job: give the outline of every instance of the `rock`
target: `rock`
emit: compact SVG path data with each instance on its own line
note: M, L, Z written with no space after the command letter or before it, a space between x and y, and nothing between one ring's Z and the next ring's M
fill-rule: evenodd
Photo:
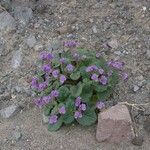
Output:
M41 14L45 13L47 9L48 8L49 8L47 4L44 4L40 2L42 1L37 1L35 8L35 11Z
M123 142L130 141L134 136L134 135L131 118L130 115L128 108L124 105L120 105L118 104L114 106L99 114L98 118L98 122L96 136L97 140L100 142L106 141L110 143L119 143L125 141Z
M137 92L139 89L140 88L136 85L134 85L133 90L135 92Z
M15 130L12 132L12 140L19 141L21 139L22 135L23 134L19 131Z
M47 116L45 116L44 112L42 115L42 120L43 124L47 124L49 121L49 117Z
M56 29L56 32L59 34L63 34L70 33L72 30L71 26L66 26L68 25L64 26L63 26Z
M145 130L150 133L150 115L149 118L148 116L144 122L144 126L143 124Z
M9 100L11 99L11 93L7 92L6 92L1 95L0 96L0 101Z
M119 102L115 101L111 101L113 100L109 101L106 101L104 102L105 106L105 108L108 108L114 106Z
M21 25L26 26L29 22L31 18L32 20L33 15L32 10L31 8L18 6L14 8L14 16L16 20L18 20Z
M13 104L13 105L7 107L1 110L0 111L0 116L5 119L9 118L13 116L20 111L20 107L18 106Z
M53 41L52 41L50 45L51 45L52 50L57 50L61 47L62 43L60 40L55 40Z
M121 51L116 51L113 53L119 56L122 54Z
M147 59L150 59L150 50L147 50L146 55Z
M150 92L150 80L148 80L146 86L146 87L148 91L149 94Z
M5 9L9 10L11 7L11 0L1 0L1 4Z
M12 2L12 8L16 7L17 6L28 7L34 9L35 7L35 0L11 0ZM41 1L42 0L40 0L40 1Z
M116 49L118 48L118 41L115 39L110 39L112 40L108 41L107 45L111 48Z
M22 61L22 51L20 50L18 50L14 52L11 63L12 64L12 68L17 69L20 65Z
M15 20L8 12L4 11L5 12L0 13L0 32L8 33L11 32L11 31L16 29L16 24Z
M31 35L27 38L26 44L27 42L27 44L30 48L34 47L35 43L36 43L36 39L35 36Z
M95 25L92 27L92 29L93 33L97 33L97 29Z
M138 146L142 146L144 141L143 136L139 135L140 136L135 136L132 140L132 144Z
M0 40L0 57L2 55L5 48L5 45L1 39Z

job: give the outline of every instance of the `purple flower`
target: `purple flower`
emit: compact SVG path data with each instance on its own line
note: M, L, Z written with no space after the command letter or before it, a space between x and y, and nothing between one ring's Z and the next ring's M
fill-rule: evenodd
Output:
M69 72L72 72L74 70L74 66L72 64L68 64L66 67Z
M97 70L99 68L95 65L90 66L94 69L92 70Z
M98 69L99 68L95 65L91 65L93 66L89 66L86 68L86 72L90 72Z
M126 81L128 78L128 74L126 73L121 73L121 76L124 81Z
M102 102L100 101L96 103L96 107L99 109L103 109L105 106L106 105Z
M86 109L86 104L80 104L79 107L80 110L85 111Z
M60 63L65 63L66 59L64 58L60 58L59 62L60 60Z
M105 71L101 68L99 68L98 71L101 76L104 72Z
M34 100L34 104L38 107L41 108L44 104L44 103L41 98Z
M66 80L66 76L64 75L60 75L60 82L63 84Z
M81 103L81 97L77 97L75 101L75 106L78 107L79 107L79 106Z
M107 61L107 65L109 66L113 63L112 59L111 61Z
M58 97L59 96L59 92L56 90L52 90L51 93L51 97Z
M41 91L43 90L47 87L47 83L45 82L41 83L40 83L38 87L38 90Z
M77 118L82 118L82 113L80 111L76 111L74 115L74 118L79 119Z
M89 66L86 68L86 72L90 72L94 70L93 69L91 66Z
M51 68L52 67L48 64L45 64L45 66L44 64L42 68L44 72L49 73L52 71Z
M53 77L56 78L57 78L59 74L59 70L54 70L52 73Z
M51 98L50 96L44 96L42 99L42 101L46 104L48 104L50 102Z
M96 74L92 74L91 79L95 81L98 81L98 75Z
M35 78L32 78L31 86L34 88L38 88L38 79L34 77Z
M47 58L47 53L48 52L45 51L41 52L39 56L41 60L46 60Z
M116 69L121 70L123 68L124 64L123 62L116 60L118 61L112 61L112 60L106 63L110 66L111 66Z
M102 83L104 85L106 85L108 80L104 75L102 75L99 80L101 84Z
M59 108L59 113L61 114L65 114L66 112L65 106L61 106L63 107Z
M79 44L75 41L65 41L64 44L65 47L75 47Z
M96 58L99 58L101 55L101 53L96 53Z
M46 57L47 60L52 60L54 57L54 55L50 53L48 53Z
M58 116L56 115L52 115L51 117L50 115L49 122L50 124L54 124L57 123L58 119Z

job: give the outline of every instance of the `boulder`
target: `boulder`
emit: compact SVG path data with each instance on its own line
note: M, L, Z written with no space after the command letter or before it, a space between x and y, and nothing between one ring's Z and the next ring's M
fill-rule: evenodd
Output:
M131 141L135 136L133 130L132 123L130 115L128 108L124 105L123 105L118 104L114 106L99 114L98 119L98 123L97 127L96 138L99 142L103 142L106 141L110 143L119 143L124 141L125 142Z
M1 13L0 14L0 32L6 32L4 33L8 32L7 33L11 32L11 31L16 29L16 23L14 18L6 11L5 11Z
M18 22L19 20L19 22L22 26L26 26L32 18L33 17L33 13L31 8L18 6L14 8L14 17Z
M1 110L0 111L0 117L5 118L3 119L7 119L13 116L20 111L20 107L17 105L13 105L15 104L11 105Z

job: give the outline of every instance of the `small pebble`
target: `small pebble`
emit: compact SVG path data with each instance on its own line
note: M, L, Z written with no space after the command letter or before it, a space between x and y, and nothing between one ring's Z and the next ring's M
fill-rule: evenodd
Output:
M134 85L133 90L135 92L137 92L139 89L140 88L136 85Z
M12 139L16 141L19 141L22 136L21 132L17 131L13 131L12 134Z
M143 137L140 135L138 136L137 136L132 140L132 144L138 146L142 146L144 141Z

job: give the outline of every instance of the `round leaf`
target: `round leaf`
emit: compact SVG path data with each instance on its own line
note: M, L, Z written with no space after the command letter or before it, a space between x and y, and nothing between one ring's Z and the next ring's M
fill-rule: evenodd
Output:
M59 129L62 125L63 121L63 117L62 116L58 119L57 123L53 124L49 124L48 126L48 130L51 131L55 131Z
M70 89L72 96L77 97L82 93L82 83L80 81L76 86L72 86Z
M72 80L78 80L80 77L80 72L75 72L71 74L70 77Z
M97 119L96 113L95 113L94 109L88 109L88 110L84 112L83 117L78 119L77 120L78 123L84 126L89 126L95 123Z

